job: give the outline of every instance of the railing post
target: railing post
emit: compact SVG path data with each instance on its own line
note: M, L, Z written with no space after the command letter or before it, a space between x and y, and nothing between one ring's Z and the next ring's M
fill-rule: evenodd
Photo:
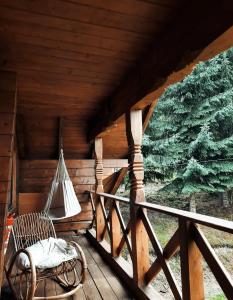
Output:
M119 205L118 201L111 201L110 211L111 209L110 218L110 232L111 254L113 257L117 257L118 255L117 249L118 249L121 238L120 224L115 207Z
M143 158L141 150L142 138L142 110L134 110L127 113L126 118L126 130L129 149L129 165L130 189L130 207L131 229L132 250L133 274L134 280L136 284L140 286L144 285L144 281L145 275L149 267L149 257L148 236L143 224L141 220L137 216L137 212L138 208L133 204L145 201L145 197L143 183L144 175Z
M104 191L103 186L103 149L102 138L96 138L95 141L95 169L96 185L96 189L95 189L97 193L101 193ZM104 202L104 198L103 200L102 197L97 196L95 199L95 204L96 212L95 210L96 216L96 239L99 241L103 239L103 235L105 224L105 222L102 210L100 201Z
M180 254L181 270L182 288L183 300L198 300L205 299L204 292L203 272L202 263L202 257L200 252L197 246L192 238L192 228L189 222L180 218L179 221L180 245Z

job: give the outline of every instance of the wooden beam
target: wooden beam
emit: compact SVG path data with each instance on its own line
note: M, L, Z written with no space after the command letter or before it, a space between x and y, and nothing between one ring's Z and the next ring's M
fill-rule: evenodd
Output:
M143 115L143 131L144 133L149 123L151 117L152 117L155 107L157 103L157 101L155 101L153 102L145 108Z
M115 195L119 187L126 175L128 170L128 167L124 167L119 170L120 171L115 172L103 180L104 188L105 193L106 193L110 194Z
M150 47L149 51L142 61L131 69L120 86L115 92L110 99L108 98L92 124L96 124L89 130L88 140L92 140L95 136L102 136L106 130L110 130L121 116L129 109L141 109L157 99L167 85L168 78L175 70L179 70L179 76L169 80L169 84L180 80L189 74L186 71L185 66L193 62L197 63L202 57L206 60L212 57L218 53L232 46L232 33L226 33L225 37L220 37L218 41L210 45L210 48L204 49L232 25L233 2L229 0L224 2L214 1L209 0L205 1L198 0L196 1L188 1L183 6L183 11L180 12L175 23L177 26L171 26L167 32L161 36L159 42L155 39L155 45ZM159 88L161 88L160 93L155 93ZM203 50L203 55L199 55ZM188 71L192 70L193 65Z
M12 181L12 160L14 143L15 127L16 101L16 74L12 72L6 72L0 71L0 114L9 114L9 116L7 123L1 122L0 125L0 140L5 142L0 144L0 201L0 266L0 291L1 287L3 278L4 252L4 239L6 218L8 211L8 203L10 199L11 195Z
M159 98L169 86L178 82L182 80L191 73L196 64L200 62L209 60L220 53L232 47L233 41L233 26L232 26L222 34L206 47L201 51L193 61L189 63L183 68L170 74L159 88L154 90L144 97L135 105L135 108L143 107L152 101L156 105Z

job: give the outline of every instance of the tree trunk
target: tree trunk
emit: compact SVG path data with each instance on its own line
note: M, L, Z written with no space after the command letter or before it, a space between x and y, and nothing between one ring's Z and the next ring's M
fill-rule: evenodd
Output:
M223 194L222 192L222 207L226 208L229 207L229 197L228 192L224 192Z
M233 206L233 190L229 190L227 193L229 206Z
M190 212L192 212L196 213L196 200L194 195L191 195L190 198L190 207L189 208Z

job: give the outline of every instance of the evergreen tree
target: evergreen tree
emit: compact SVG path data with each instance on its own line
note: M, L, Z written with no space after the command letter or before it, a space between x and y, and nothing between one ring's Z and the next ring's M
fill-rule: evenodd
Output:
M145 158L145 179L156 177L165 178L170 182L163 190L171 190L190 195L194 193L202 191L211 192L223 192L233 188L233 75L233 47L206 62L203 62L197 65L189 76L182 81L169 87L161 97L155 110L151 121L146 132L143 143L143 151Z

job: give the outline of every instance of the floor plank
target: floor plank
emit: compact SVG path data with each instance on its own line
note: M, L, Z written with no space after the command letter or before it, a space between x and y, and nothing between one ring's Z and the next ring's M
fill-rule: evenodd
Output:
M133 299L130 295L129 293L123 285L122 283L111 270L109 266L106 265L100 255L95 251L93 247L91 247L87 250L92 254L93 259L95 260L105 277L111 287L116 295L118 299Z

